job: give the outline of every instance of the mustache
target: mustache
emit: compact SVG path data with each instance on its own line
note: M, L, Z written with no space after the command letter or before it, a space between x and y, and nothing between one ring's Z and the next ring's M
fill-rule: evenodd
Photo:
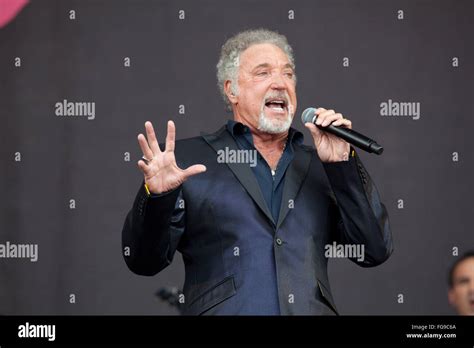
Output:
M276 99L280 99L284 101L286 106L287 105L289 104L289 95L285 92L279 92L281 93L275 92L273 92L264 96L263 103L265 103L269 101L269 100Z
M283 106L286 108L290 115L294 115L295 111L294 105L295 104L291 103L289 94L285 91L286 92L271 92L266 95L265 96L262 101L261 106L261 111L262 113L264 109L267 102L272 99L279 99L283 100L285 105Z

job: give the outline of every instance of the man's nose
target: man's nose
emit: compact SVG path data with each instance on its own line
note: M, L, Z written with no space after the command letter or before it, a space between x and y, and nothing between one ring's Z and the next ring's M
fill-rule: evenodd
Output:
M276 74L272 74L272 79L271 88L274 89L285 89L286 87L286 85L284 79L283 74L279 73L274 73Z

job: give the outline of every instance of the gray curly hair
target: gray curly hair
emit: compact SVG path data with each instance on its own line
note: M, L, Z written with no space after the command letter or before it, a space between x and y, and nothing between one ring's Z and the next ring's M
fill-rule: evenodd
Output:
M222 47L219 60L217 64L217 83L221 94L227 106L227 110L231 110L231 104L225 92L224 85L227 80L231 80L231 90L234 95L238 95L238 85L237 81L239 68L239 62L241 53L251 46L256 44L269 43L278 47L286 53L294 71L295 67L293 51L285 36L273 31L261 28L243 31L228 39ZM294 77L296 83L296 75Z

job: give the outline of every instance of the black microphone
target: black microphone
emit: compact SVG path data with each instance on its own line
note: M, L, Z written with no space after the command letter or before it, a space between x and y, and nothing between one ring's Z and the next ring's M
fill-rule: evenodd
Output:
M384 150L382 146L378 144L373 140L351 129L347 128L330 125L326 127L321 127L320 125L316 125L315 123L317 119L316 108L311 107L304 110L301 117L303 124L309 122L315 124L320 130L326 131L339 137L343 139L349 143L357 147L370 153L374 153L378 155L382 154L383 150Z

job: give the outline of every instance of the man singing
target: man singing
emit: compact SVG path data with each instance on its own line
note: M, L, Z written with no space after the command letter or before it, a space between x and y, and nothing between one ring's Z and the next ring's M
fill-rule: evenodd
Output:
M242 32L231 38L223 45L217 68L218 86L234 118L213 134L175 141L175 125L169 120L165 144L160 147L151 122L145 122L146 135L137 136L144 157L137 163L144 176L132 208L126 218L122 234L123 247L131 250L124 258L130 270L137 274L151 276L157 274L171 263L176 250L181 253L185 264L184 303L183 315L338 315L329 285L325 252L328 245L363 246L364 255L346 255L363 268L382 264L393 253L392 240L387 213L375 186L356 153L347 142L308 123L304 126L311 132L315 148L303 145L303 134L290 127L297 107L295 66L292 49L283 35L263 29ZM318 125L325 127L329 125L351 128L352 122L333 110L318 108L316 112ZM255 152L257 160L254 165L237 161L218 161L219 153L225 150L229 153L240 151Z

